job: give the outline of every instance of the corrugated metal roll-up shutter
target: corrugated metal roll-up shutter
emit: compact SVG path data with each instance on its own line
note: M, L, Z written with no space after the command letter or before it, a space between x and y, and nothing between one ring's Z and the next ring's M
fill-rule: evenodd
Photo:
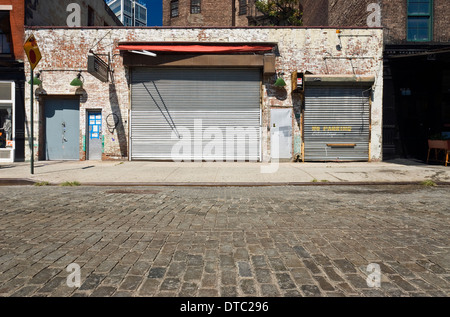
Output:
M369 155L370 123L370 89L351 87L306 87L305 94L304 135L305 157L305 161L369 161Z
M260 114L260 69L223 69L137 68L132 70L131 148L131 160L170 160L183 161L201 160L214 161L260 161Z

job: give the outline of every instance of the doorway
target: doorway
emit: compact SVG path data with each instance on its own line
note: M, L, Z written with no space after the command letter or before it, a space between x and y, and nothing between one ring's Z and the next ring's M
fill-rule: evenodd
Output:
M290 108L288 109L271 109L271 123L270 127L271 135L271 158L280 160L291 160L293 154L292 139L293 135L292 128L292 109Z
M80 136L79 99L47 99L45 102L45 160L80 160Z
M100 110L87 110L87 130L88 132L86 138L86 160L102 160L103 137L102 130L102 114Z

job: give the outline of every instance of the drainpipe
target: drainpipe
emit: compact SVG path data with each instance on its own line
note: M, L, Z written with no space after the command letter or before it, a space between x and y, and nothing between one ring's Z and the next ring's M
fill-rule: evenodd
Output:
M235 0L231 0L232 4L232 27L236 26L236 5Z

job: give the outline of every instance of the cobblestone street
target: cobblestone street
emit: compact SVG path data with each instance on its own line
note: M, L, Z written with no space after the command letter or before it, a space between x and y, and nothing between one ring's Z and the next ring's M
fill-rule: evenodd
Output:
M217 297L368 296L450 296L450 202L449 187L411 186L372 186L222 187L0 187L0 296L48 296L55 297L78 296L152 296ZM69 287L67 267L74 262L80 266L81 287ZM375 271L367 270L371 263L379 264L381 272L381 287L370 287L366 277Z

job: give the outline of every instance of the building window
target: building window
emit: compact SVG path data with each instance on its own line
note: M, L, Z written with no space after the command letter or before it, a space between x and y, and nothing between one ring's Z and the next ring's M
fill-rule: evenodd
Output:
M172 0L170 4L171 19L179 16L179 1L177 0Z
M124 14L123 21L123 25L126 26L133 26L133 23L132 18L125 15Z
M4 11L0 11L0 54L10 54L11 52L10 40L11 32L10 27L9 10L8 12Z
M421 41L431 41L432 39L433 13L432 15L433 7L433 0L408 0L408 10L407 33L407 40L420 42Z
M135 19L145 26L147 23L147 8L144 7L139 5L140 4L136 3L135 12Z
M201 0L191 0L191 14L197 14L201 13Z
M13 121L14 99L14 84L10 82L0 82L0 149L6 149L14 147L12 143L14 139L13 132ZM0 151L0 161L8 157L2 157L5 153Z
M239 15L246 15L247 13L247 0L239 0Z
M121 10L121 4L120 0L114 0L116 1L112 1L107 4L109 5L111 10L117 15Z
M124 2L124 6L123 11L124 9L125 14L132 15L132 10L133 4L132 6L132 1L128 0L125 0Z
M0 30L0 54L9 54L11 53L10 48L9 39L8 41L8 36L1 31L3 30Z

